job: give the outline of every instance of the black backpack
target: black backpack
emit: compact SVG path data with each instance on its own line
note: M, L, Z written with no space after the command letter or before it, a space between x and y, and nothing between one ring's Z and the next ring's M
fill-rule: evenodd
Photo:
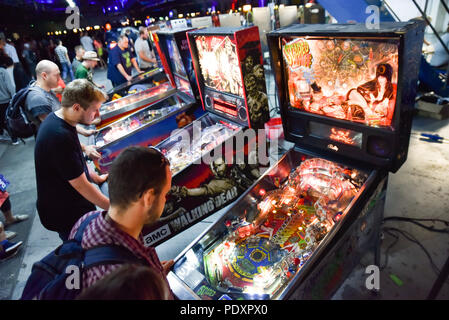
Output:
M27 138L32 136L36 134L37 130L37 119L35 119L27 109L25 104L27 95L31 90L37 90L39 89L29 86L21 89L14 95L9 104L6 110L5 121L6 127L11 137L22 138Z
M73 300L82 290L82 279L84 271L89 268L101 265L112 264L123 264L127 263L142 264L146 263L137 257L125 247L117 245L104 245L85 250L81 246L82 235L86 227L94 218L98 217L99 212L88 217L80 226L74 238L65 242L55 250L33 265L31 273L27 281L20 300Z

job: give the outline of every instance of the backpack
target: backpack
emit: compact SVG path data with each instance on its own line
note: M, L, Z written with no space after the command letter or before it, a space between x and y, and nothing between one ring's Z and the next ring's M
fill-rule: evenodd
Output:
M12 137L21 138L27 138L35 135L37 131L36 120L27 109L25 104L27 95L31 90L37 90L30 86L26 87L21 89L14 95L9 104L6 110L5 118L5 122L7 130Z
M134 263L143 264L144 262L123 246L115 245L105 245L99 246L86 250L82 248L81 243L83 233L90 221L97 217L101 213L97 213L90 216L84 221L81 224L75 235L74 239L68 240L41 260L33 264L31 274L28 278L20 300L73 300L82 290L82 276L84 271L95 266L111 264Z

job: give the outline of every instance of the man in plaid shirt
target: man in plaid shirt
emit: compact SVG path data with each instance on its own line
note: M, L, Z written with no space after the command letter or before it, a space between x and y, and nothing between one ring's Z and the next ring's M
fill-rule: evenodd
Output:
M169 163L163 154L155 149L140 147L128 147L114 161L109 172L108 182L110 201L109 211L104 211L89 223L84 232L81 245L86 250L100 245L111 244L121 245L131 251L139 258L147 262L148 266L157 271L168 285L166 275L174 260L160 262L154 247L144 247L141 231L144 225L153 223L159 219L162 214L167 194L171 186L171 173ZM119 268L121 264L112 264L110 265L103 265L86 270L83 276L83 288L89 287L106 275ZM96 212L92 211L80 218L71 231L69 239L73 239L76 232L82 222L89 216ZM171 292L169 299L174 299Z

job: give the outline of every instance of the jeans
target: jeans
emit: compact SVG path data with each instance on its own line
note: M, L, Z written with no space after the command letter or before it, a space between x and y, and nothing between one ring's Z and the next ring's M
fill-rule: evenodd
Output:
M71 67L68 62L63 62L61 63L62 71L62 78L65 82L68 72L70 75L70 81L74 80L75 78L73 71Z

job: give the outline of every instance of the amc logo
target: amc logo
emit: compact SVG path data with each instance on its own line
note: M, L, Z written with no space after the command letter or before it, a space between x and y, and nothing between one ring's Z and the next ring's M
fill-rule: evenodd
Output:
M154 243L169 236L171 233L171 232L168 225L164 225L166 226L163 226L150 233L144 237L144 242L145 246L150 246Z

